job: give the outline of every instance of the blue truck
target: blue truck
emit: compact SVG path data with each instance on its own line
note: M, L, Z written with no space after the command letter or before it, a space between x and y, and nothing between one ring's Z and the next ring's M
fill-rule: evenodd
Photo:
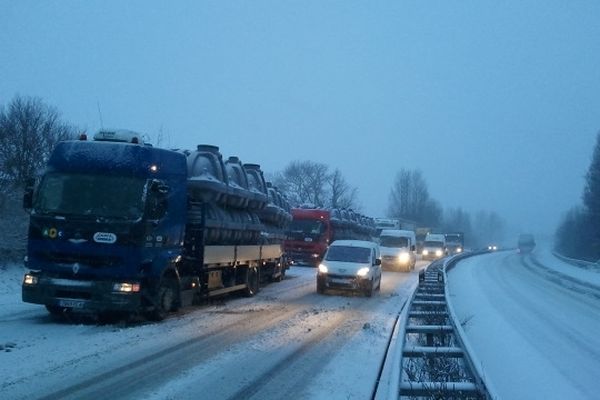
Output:
M84 134L77 140L60 142L50 156L46 169L36 183L27 189L23 201L24 207L30 211L26 263L29 272L23 277L22 301L43 305L54 315L78 311L98 314L137 313L154 320L164 319L169 313L207 298L237 291L251 297L259 291L261 282L282 280L288 265L283 248L286 226L291 220L289 207L279 192L265 182L258 164L244 164L235 156L224 161L217 146L201 145L194 151L179 151L156 148L143 143L141 135L125 130L105 130L97 133L91 141Z

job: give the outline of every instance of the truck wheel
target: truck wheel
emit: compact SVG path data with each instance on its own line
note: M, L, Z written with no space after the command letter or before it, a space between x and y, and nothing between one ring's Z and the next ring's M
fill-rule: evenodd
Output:
M164 320L170 312L177 310L177 285L175 281L171 279L161 279L159 284L155 301L154 308L149 315L150 319L157 321Z
M259 285L260 279L259 272L257 267L249 267L247 271L246 280L246 288L244 293L246 297L251 297L258 293L259 289Z
M370 282L366 284L365 291L365 296L368 297L372 297L374 290L374 282L371 280Z
M278 267L279 271L279 275L273 279L272 275L270 280L274 282L281 282L285 277L285 266L283 258L280 258L279 263L280 266Z

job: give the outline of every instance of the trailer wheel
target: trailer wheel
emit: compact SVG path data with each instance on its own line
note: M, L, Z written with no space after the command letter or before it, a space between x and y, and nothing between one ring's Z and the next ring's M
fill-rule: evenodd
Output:
M172 279L162 278L158 287L153 310L149 313L149 318L155 321L160 321L165 319L171 311L176 311L178 307L177 296L177 283Z
M250 267L247 269L246 280L246 287L244 293L246 297L251 297L258 293L260 280L259 271L257 267Z
M272 279L271 280L275 282L281 282L285 277L286 270L285 268L284 259L282 258L280 258L279 263L279 274L276 278Z

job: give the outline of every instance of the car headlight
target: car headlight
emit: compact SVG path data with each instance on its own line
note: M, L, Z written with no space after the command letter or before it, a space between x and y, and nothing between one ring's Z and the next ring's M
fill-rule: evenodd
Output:
M439 250L439 249L435 251L435 255L438 256L438 257L443 255L443 254L442 250Z
M398 260L402 263L407 263L409 261L410 257L408 253L401 253L398 258Z
M319 272L324 274L328 273L328 267L324 264L319 264L318 268Z
M425 249L425 250L422 251L423 256L424 255L428 255L429 253L429 251Z
M369 273L369 268L367 267L362 267L364 268L360 268L357 272L357 276L364 277Z

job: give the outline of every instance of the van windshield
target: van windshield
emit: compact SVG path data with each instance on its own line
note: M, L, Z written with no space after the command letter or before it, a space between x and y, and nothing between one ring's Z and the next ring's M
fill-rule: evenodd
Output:
M408 238L404 237L388 236L381 236L380 239L380 245L384 247L393 247L398 248L403 247L407 247L409 246L408 242Z
M346 246L331 246L328 250L324 260L331 261L353 262L360 263L369 263L370 261L371 249L362 247Z
M424 244L425 247L442 247L444 246L443 242L435 241L425 241Z

